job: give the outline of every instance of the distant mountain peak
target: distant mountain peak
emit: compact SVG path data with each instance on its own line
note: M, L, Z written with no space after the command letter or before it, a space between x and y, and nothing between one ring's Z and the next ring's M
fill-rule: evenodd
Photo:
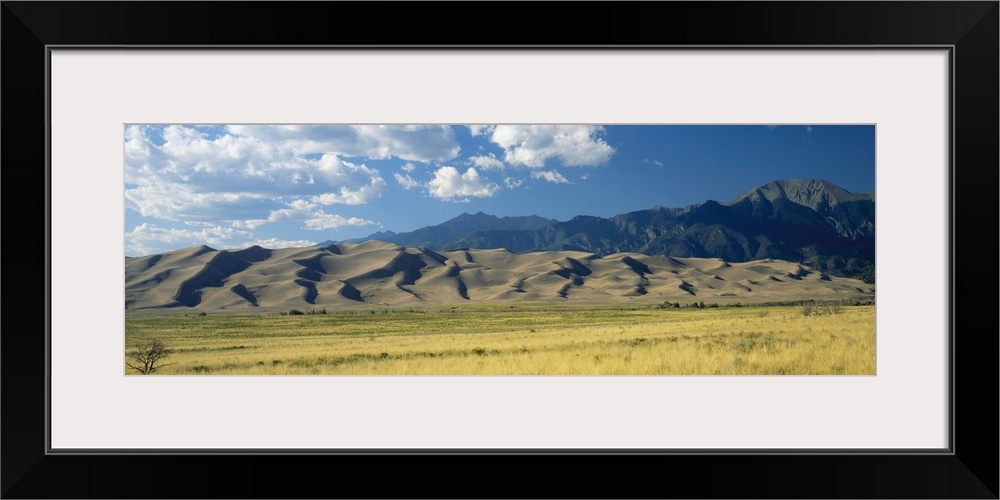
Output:
M487 219L494 220L499 218L493 215L487 214L481 211L479 211L474 214L472 214L465 212L447 222L454 221L472 219Z
M813 178L809 179L788 179L771 181L747 192L726 204L735 205L745 200L756 201L761 199L773 202L779 199L784 199L820 212L827 211L842 203L847 202L866 200L875 200L872 193L853 193L837 185L822 179Z
M365 238L348 240L344 242L359 242L368 239L381 239L406 246L437 246L442 243L454 240L479 231L495 231L526 230L540 228L558 221L534 215L524 216L511 216L499 217L479 211L474 214L465 212L438 225L422 227L411 232L395 233L388 231L375 233Z

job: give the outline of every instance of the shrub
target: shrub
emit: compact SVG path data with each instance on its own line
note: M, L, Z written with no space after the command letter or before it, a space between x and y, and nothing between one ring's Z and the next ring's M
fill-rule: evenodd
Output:
M291 309L288 313L290 315L302 315L306 313L296 309Z

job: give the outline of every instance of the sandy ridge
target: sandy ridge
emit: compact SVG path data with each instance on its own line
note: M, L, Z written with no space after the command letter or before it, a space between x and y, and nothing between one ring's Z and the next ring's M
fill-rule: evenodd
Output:
M600 256L585 252L564 251L517 254L501 249L435 251L373 240L361 243L272 250L255 246L238 251L218 250L203 246L125 260L125 310L175 308L202 310L249 310L370 305L389 306L421 306L441 304L541 301L589 303L643 302L756 302L810 299L824 300L841 299L854 300L874 297L874 286L856 280L831 276L797 263L769 259L739 263L710 258L679 258L628 253Z

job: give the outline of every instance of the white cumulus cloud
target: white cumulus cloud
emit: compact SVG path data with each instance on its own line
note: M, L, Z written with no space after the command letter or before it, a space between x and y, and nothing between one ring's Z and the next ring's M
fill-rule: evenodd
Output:
M508 189L513 189L523 184L524 180L522 179L516 179L509 177L504 178L504 183Z
M570 183L564 176L559 173L555 171L532 171L531 175L533 179L543 179L551 183Z
M354 226L375 225L375 222L355 217L346 217L336 214L327 214L319 205L302 200L295 200L284 208L272 211L266 221L272 223L280 222L286 220L304 220L303 229L314 230L330 230L345 226Z
M471 167L463 173L451 166L443 166L438 168L433 179L427 184L429 195L444 200L452 200L456 198L475 197L492 197L499 189L498 185L479 175L475 168Z
M174 126L159 127L131 126L126 129L125 158L125 205L144 216L183 222L237 220L252 221L261 219L282 198L307 198L322 204L362 204L380 196L386 184L376 169L342 160L337 154L331 153L307 157L256 137L231 135L227 133L211 133L196 127ZM158 131L164 141L159 146L149 136Z
M228 133L241 137L252 137L276 146L280 150L299 154L322 153L334 153L340 156L363 157L381 159L395 157L405 160L425 162L450 160L458 156L461 149L450 126L434 125L231 125L227 127Z
M345 217L335 214L329 214L325 213L321 210L313 213L311 218L305 220L304 229L315 230L328 230L335 229L346 226L355 226L374 225L375 223L371 221L355 217Z
M474 166L485 170L494 169L498 170L504 168L504 163L500 160L492 153L488 155L473 156L469 158L469 162Z
M557 159L565 166L592 166L607 163L615 150L600 137L604 127L588 125L498 125L490 132L490 140L504 149L504 160L507 164L531 167L543 167L548 159Z
M468 125L468 127L472 136L486 135L492 132L496 126L494 125Z
M420 183L407 174L394 173L395 178L398 183L404 190L408 190L420 187Z
M229 221L232 226L236 228L245 229L255 229L262 226L270 221L267 219L250 219L246 220L241 220Z

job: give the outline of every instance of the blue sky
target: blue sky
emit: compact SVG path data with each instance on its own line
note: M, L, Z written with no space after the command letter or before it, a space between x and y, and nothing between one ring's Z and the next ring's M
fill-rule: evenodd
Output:
M125 127L125 223L126 255L140 256L204 244L217 248L308 246L323 241L363 237L382 230L402 232L440 223L464 212L483 212L499 216L538 215L563 221L577 215L609 216L657 206L680 207L709 200L726 202L759 185L778 179L821 178L854 192L875 191L875 127L870 125L737 125L385 125L129 125Z

